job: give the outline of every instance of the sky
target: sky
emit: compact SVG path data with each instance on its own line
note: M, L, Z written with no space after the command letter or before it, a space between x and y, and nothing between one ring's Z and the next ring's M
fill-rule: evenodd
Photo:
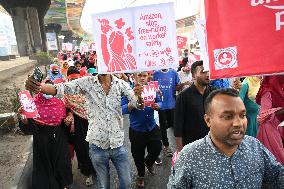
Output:
M89 33L91 33L92 27L91 19L91 15L95 13L105 12L118 9L122 9L127 7L140 6L154 4L165 3L170 2L174 2L175 8L175 18L176 20L197 14L199 10L201 0L86 0L85 6L82 13L81 21L81 25L83 29Z

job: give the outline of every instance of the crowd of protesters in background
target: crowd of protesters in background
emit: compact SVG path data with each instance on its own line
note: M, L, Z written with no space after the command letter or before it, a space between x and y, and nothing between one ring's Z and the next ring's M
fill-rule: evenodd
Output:
M73 183L71 162L75 151L80 171L85 177L87 186L92 186L96 180L98 188L110 188L109 159L113 163L117 171L120 189L129 188L131 184L129 155L123 143L125 137L121 120L123 114L129 114L129 138L131 145L131 153L137 169L136 187L141 188L145 187L145 167L151 175L155 175L154 167L163 163L160 157L161 153L170 158L174 155L172 171L167 188L261 188L262 183L284 188L284 146L284 128L279 126L284 120L284 76L263 76L240 78L226 78L210 81L209 72L204 70L203 60L190 63L188 56L189 52L185 50L182 56L180 67L176 70L172 68L134 74L130 73L112 74L98 74L97 56L95 50L82 54L78 51L72 52L66 52L60 51L49 67L46 79L41 84L30 76L26 82L26 88L36 93L34 100L40 115L40 119L26 119L23 115L20 119L20 127L25 133L34 135L33 188L40 189L50 188L55 189L70 188ZM155 101L150 107L146 107L141 96L143 85L150 81L158 81L158 88ZM176 140L176 145L170 144L168 137L169 133L173 134ZM170 128L174 132L166 132Z

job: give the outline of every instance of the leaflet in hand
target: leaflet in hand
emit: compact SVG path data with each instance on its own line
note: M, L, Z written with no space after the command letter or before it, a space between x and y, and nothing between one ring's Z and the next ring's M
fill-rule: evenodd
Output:
M23 110L22 114L26 116L26 118L36 118L38 116L38 112L36 106L30 93L28 90L23 90L25 91L21 91L17 94L19 95L20 102L23 108Z
M156 93L158 89L158 82L156 81L152 81L154 82L148 82L148 85L145 85L143 88L142 96L144 100L144 103L146 107L150 107L154 102L155 104L156 94Z

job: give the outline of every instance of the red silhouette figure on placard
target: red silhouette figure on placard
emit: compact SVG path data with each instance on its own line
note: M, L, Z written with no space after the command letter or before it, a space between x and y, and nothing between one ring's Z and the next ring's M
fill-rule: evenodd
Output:
M101 32L102 30L101 39L101 45L103 58L105 63L108 68L108 71L112 72L116 71L131 70L136 69L136 61L132 54L132 47L130 43L129 42L134 39L133 32L132 32L130 27L126 29L125 33L122 32L122 30L125 25L125 23L122 18L120 18L114 22L116 26L115 30L109 25L109 21L106 19L98 19L101 24ZM110 30L111 32L112 33L108 34Z
M125 33L126 33L129 38L128 39L129 41L134 39L134 36L132 35L133 31L132 33L130 26L129 28L127 28Z
M108 31L109 31L113 28L109 25L109 21L106 19L102 19L100 20L99 18L99 22L101 23L101 32L102 30L101 39L101 47L104 60L105 63L108 68L109 66L110 55L107 47L108 40L107 39L107 35Z

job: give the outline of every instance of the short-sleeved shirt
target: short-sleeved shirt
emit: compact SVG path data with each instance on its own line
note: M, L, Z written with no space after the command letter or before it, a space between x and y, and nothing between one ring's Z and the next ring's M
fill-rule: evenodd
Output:
M161 110L172 109L174 109L176 104L175 97L175 89L178 84L180 84L180 80L176 71L172 69L170 69L166 72L164 72L160 70L153 73L153 80L156 81L158 81L159 87L159 88L162 92L163 98L163 106Z
M72 82L63 83L55 85L57 89L56 97L61 98L65 94L69 94L73 95L78 94L84 94L86 97L87 109L89 117L88 122L89 120L88 133L87 131L86 141L99 147L105 149L111 148L112 149L117 148L123 145L124 139L123 120L121 106L121 97L126 96L127 98L134 107L136 107L136 98L134 94L133 90L126 82L115 77L111 76L112 80L108 94L105 93L99 81L98 76L87 76L82 78L71 81Z
M230 83L228 79L216 79L218 80L214 80L210 82L210 85L214 87L219 89L224 88L228 88L230 87Z
M122 113L125 114L129 114L130 126L131 129L138 132L149 132L156 128L157 127L154 115L154 110L150 107L146 107L142 110L137 110L139 109L133 108L129 113L128 109L128 105L129 101L128 101L127 97L123 96L122 99L121 106L122 104ZM160 107L162 107L161 99L160 98L158 94L157 93L155 103L159 104Z
M191 72L187 73L182 70L178 72L178 75L181 83L184 83L188 81L192 81L192 74L190 73ZM189 87L189 85L184 85L182 89L183 90Z

